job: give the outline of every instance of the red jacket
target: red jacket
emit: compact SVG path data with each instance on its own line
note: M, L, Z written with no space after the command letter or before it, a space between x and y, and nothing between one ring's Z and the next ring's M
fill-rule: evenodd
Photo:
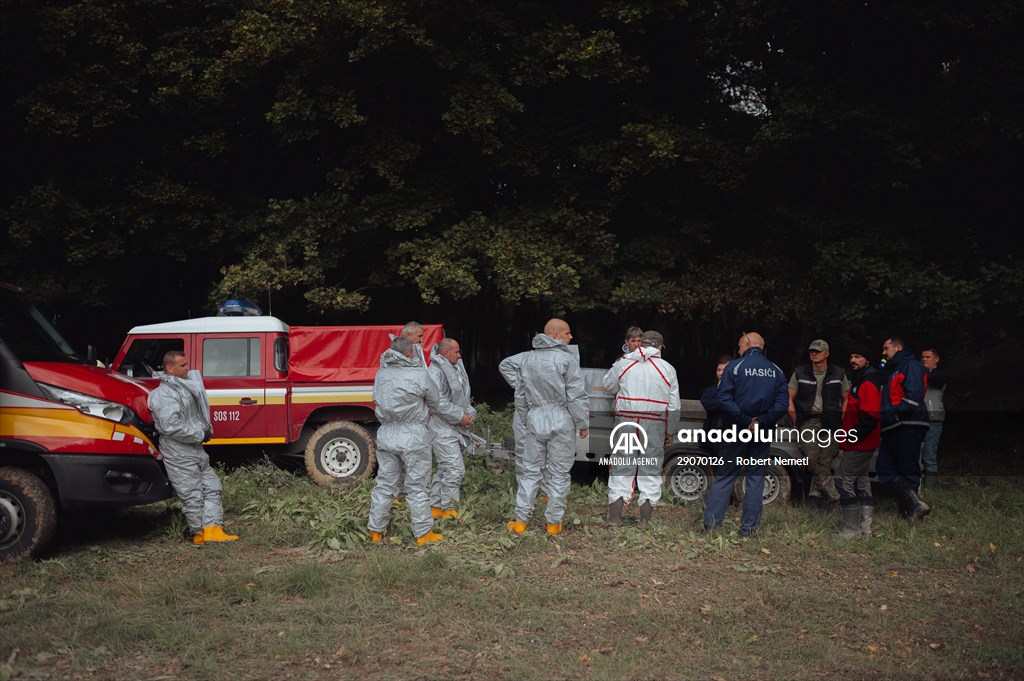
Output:
M839 449L846 451L870 451L878 447L880 442L880 425L881 391L887 377L880 371L872 367L868 367L854 376L841 428L847 433L846 442L839 442Z

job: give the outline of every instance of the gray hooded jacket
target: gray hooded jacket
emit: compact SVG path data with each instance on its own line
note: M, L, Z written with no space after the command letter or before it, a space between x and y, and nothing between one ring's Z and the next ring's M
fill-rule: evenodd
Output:
M162 372L155 372L154 376L160 380L160 385L148 396L148 405L154 419L155 425L162 438L167 438L183 444L199 445L211 437L213 432L210 416L210 406L200 372L192 369L184 379L168 375Z
M381 424L377 434L377 441L380 448L396 453L409 452L430 446L431 440L428 424L432 412L434 418L439 418L452 425L457 425L463 414L462 410L450 404L443 405L437 387L416 355L409 358L389 348L381 356L381 368L375 377L373 391L376 414Z
M439 345L434 345L431 354L431 362L427 371L438 388L443 408L450 404L456 411L461 410L460 419L463 414L476 415L476 409L470 404L471 388L463 360L459 359L454 365L438 351ZM472 447L472 439L469 429L458 425L452 426L443 419L431 419L431 427L436 434L455 432L462 440L464 447Z
M566 412L570 416L576 431L589 428L589 402L578 359L562 340L555 340L543 333L535 336L532 342L533 351L525 355L519 364L519 379L516 389L516 405L525 404L529 426L537 435L545 435L555 431L562 425Z

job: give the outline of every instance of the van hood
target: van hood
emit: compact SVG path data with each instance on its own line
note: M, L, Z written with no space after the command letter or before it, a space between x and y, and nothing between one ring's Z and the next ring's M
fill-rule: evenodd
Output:
M149 412L147 401L150 390L137 380L98 366L51 362L23 362L23 366L34 381L56 386L91 396L97 397L128 406L146 423L152 423L153 419Z

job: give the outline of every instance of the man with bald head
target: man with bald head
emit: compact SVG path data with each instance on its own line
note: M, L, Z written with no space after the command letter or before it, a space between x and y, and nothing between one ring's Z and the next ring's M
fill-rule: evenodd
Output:
M518 361L515 404L525 426L522 472L517 471L518 485L514 520L508 522L505 527L517 534L523 534L531 517L536 496L542 483L549 497L546 513L547 535L560 535L570 481L570 472L575 456L575 433L584 438L589 434L589 403L578 359L567 347L572 338L569 325L563 320L555 318L548 321L542 334L535 335L532 343L533 349Z
M750 332L742 335L738 342L739 357L726 366L717 390L717 396L726 429L739 431L735 442L723 442L719 452L725 462L718 469L707 498L703 524L705 531L711 531L720 526L724 520L735 481L741 470L745 469L746 487L743 499L739 536L744 537L754 534L758 528L762 511L765 469L770 450L770 433L779 419L786 414L789 406L788 384L782 371L764 356L764 340L758 333ZM760 461L752 464L738 463L739 458Z
M465 470L462 453L464 449L472 446L472 438L469 429L477 410L470 404L471 391L469 380L462 358L461 347L457 340L445 337L433 349L428 373L438 387L439 395L443 405L450 405L462 413L459 424L451 424L442 419L430 419L430 429L433 435L433 453L438 465L430 489L432 517L436 519L447 519L459 517L455 506L460 498L460 489Z

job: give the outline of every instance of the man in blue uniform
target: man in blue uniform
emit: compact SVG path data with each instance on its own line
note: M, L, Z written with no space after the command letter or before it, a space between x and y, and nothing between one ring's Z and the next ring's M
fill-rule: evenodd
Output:
M718 469L707 499L703 524L706 532L721 526L728 507L733 486L740 471L744 468L747 480L742 508L740 537L750 536L757 530L762 512L765 465L770 449L770 436L776 423L788 411L789 397L786 379L782 371L764 356L764 340L759 334L753 332L742 335L738 342L739 358L726 365L717 393L719 407L728 428L739 431L735 442L723 442L719 452L725 461ZM737 459L755 460L755 463L738 463Z

